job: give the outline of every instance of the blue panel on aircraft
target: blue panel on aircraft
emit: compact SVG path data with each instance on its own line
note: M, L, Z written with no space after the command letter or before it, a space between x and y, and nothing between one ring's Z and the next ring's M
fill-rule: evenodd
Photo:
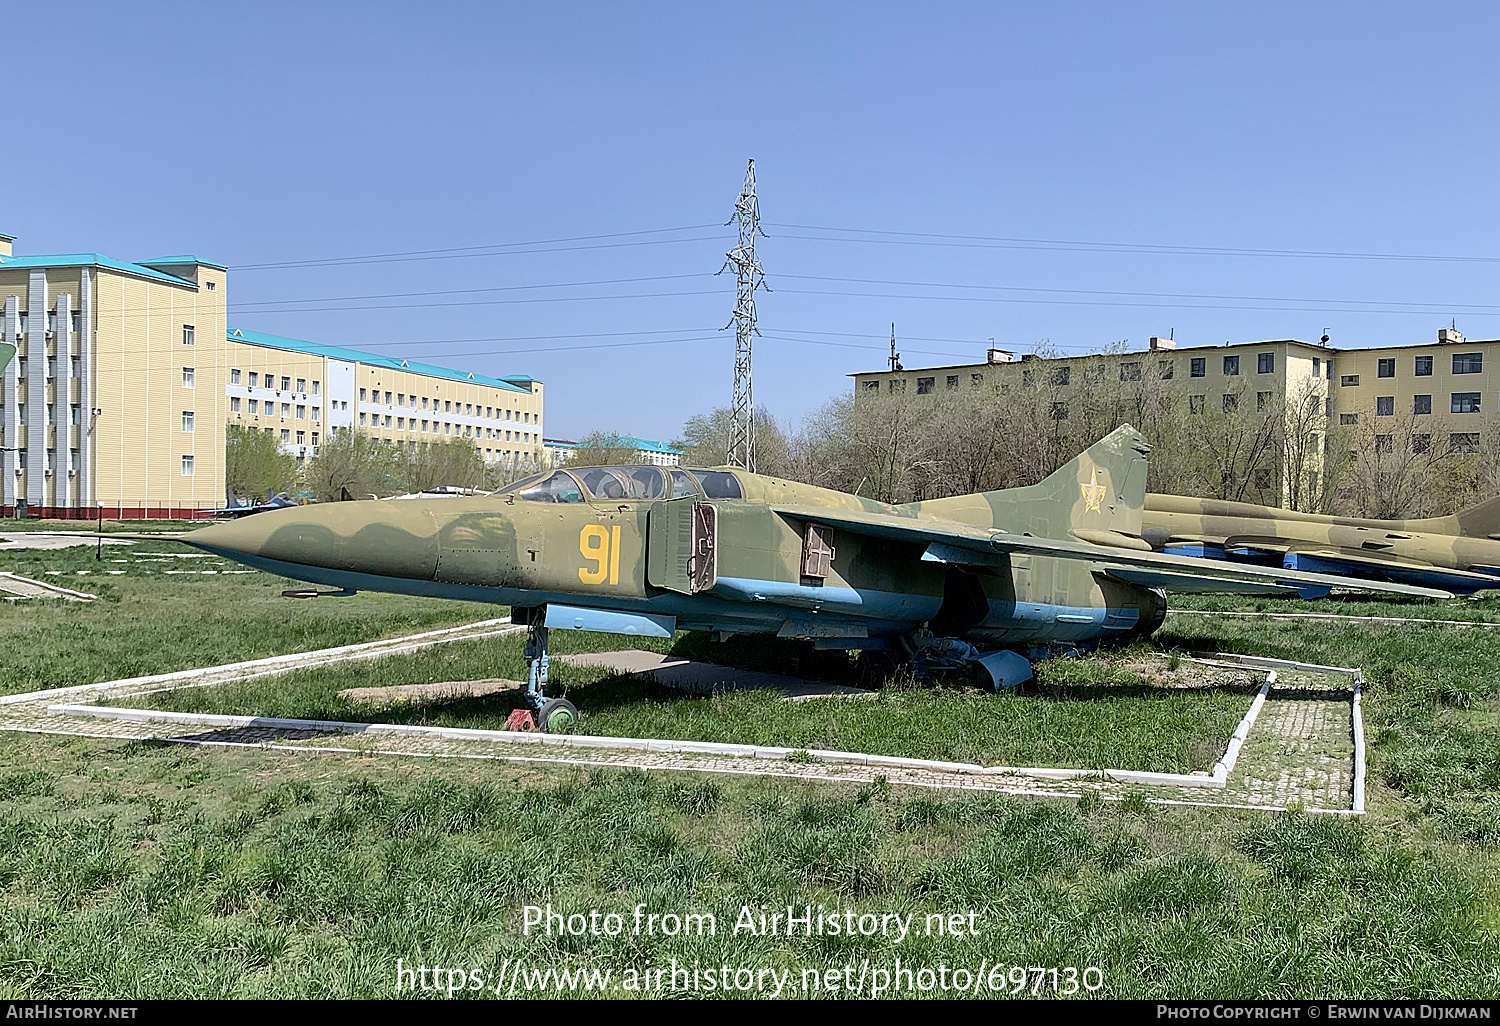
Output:
M552 628L582 630L626 635L669 638L673 636L676 626L676 617L656 614L635 613L553 604L546 606L545 626Z

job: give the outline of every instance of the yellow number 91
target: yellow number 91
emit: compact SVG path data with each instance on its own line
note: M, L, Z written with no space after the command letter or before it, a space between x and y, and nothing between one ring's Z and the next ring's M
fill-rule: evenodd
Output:
M595 585L606 583L606 577L611 585L618 585L621 528L617 525L607 529L602 525L595 524L583 527L580 533L580 551L586 560L595 563L595 568L581 567L578 572L581 583Z

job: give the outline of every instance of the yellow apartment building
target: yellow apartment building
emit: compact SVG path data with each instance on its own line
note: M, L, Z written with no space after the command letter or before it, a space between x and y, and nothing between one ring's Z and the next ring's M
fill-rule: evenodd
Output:
M0 340L16 346L16 356L0 373L0 516L80 518L184 518L225 504L225 423L254 427L274 434L284 451L306 459L331 429L355 428L398 445L459 438L471 441L486 462L521 469L541 464L543 384L525 375L497 378L228 326L226 267L188 255L129 263L92 253L28 257L14 255L13 237L0 234Z
M398 446L462 439L472 442L485 462L519 470L540 466L544 456L542 437L543 383L526 375L498 378L323 344L234 328L227 335L229 350L223 385L228 423L272 433L286 450L301 459L311 455L327 431L352 428Z
M0 332L18 351L0 379L0 514L92 518L102 506L109 516L178 516L221 504L224 494L223 394L215 385L224 371L225 268L189 255L130 263L92 253L16 258L9 237L0 248Z
M1155 387L1187 398L1184 413L1218 405L1224 409L1266 407L1274 400L1290 412L1301 401L1321 405L1322 418L1315 432L1326 437L1332 428L1359 428L1356 437L1370 441L1379 452L1425 452L1440 446L1454 452L1476 452L1493 443L1492 425L1500 428L1500 340L1468 341L1455 329L1443 328L1434 343L1426 345L1338 349L1322 344L1285 340L1178 349L1172 340L1153 338L1146 350L1067 357L1016 357L1009 350L989 349L986 362L915 369L901 368L852 374L857 399L878 396L923 403L967 388L1005 392L1018 386L1045 387L1052 392L1054 417L1067 419L1069 395L1116 380L1126 387ZM1320 473L1322 447L1318 445L1311 474ZM1286 489L1283 468L1276 471Z

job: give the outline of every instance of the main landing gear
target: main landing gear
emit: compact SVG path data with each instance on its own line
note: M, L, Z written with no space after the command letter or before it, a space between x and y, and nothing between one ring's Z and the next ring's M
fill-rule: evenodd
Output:
M579 717L576 707L565 698L547 698L545 694L549 671L548 630L538 609L535 619L530 623L525 651L528 675L524 695L534 714L537 728L548 733L567 733L576 725Z

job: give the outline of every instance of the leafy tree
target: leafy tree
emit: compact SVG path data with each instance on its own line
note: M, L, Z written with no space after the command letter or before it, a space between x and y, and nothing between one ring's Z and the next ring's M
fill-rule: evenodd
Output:
M588 467L628 465L638 463L637 448L622 443L622 436L612 432L593 432L580 439L565 465L569 467Z
M687 466L712 467L726 465L731 434L732 412L729 407L719 407L705 415L694 415L684 426L682 436L672 444L683 451L682 463ZM756 472L781 477L788 476L791 453L787 436L774 418L762 408L752 410L752 422L755 434Z
M393 445L352 429L328 431L314 456L304 468L304 484L317 501L337 501L343 498L363 499L401 493L406 490L403 474L403 456Z
M226 444L226 488L242 500L264 500L270 492L288 492L294 487L297 480L298 469L295 457L282 453L274 435L238 425L231 425L227 427Z
M463 488L477 488L489 486L490 477L477 447L464 439L449 439L410 445L400 450L401 458L401 472L407 486L412 491L421 491L444 486Z

